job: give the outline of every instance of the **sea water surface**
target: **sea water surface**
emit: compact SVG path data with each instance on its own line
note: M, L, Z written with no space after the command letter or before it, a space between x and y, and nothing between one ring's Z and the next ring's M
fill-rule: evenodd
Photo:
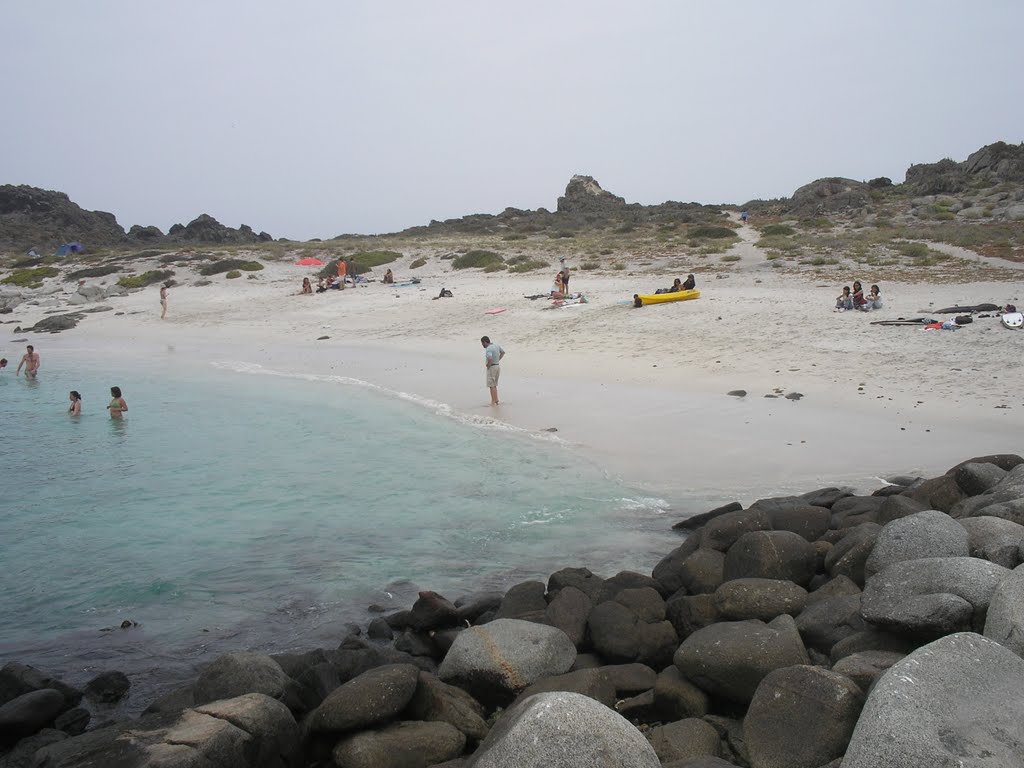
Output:
M36 383L0 374L0 528L0 659L25 662L79 683L107 669L121 669L134 681L128 711L144 708L159 692L190 677L198 665L229 649L293 650L336 645L352 620L365 626L371 602L392 610L411 606L419 589L433 589L453 598L478 589L499 588L567 566L586 566L606 576L622 569L649 570L675 543L664 503L611 478L553 435L518 432L486 419L464 419L435 405L330 377L293 377L237 362L185 365L172 360L97 370L78 360L49 357ZM120 386L130 409L121 423L107 418L110 385ZM71 388L83 395L82 417L66 414ZM127 619L138 626L118 628Z

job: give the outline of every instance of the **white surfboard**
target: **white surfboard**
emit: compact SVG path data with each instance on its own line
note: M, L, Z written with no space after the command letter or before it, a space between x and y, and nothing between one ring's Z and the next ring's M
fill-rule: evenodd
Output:
M1024 324L1024 313L1018 313L1011 313L1002 315L1001 321L1004 327L1011 329L1021 329Z

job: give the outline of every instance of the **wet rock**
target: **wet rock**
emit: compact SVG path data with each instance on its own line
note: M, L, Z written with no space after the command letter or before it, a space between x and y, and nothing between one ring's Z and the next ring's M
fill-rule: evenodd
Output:
M1001 580L991 598L984 627L984 635L1002 645L1019 656L1024 657L1024 568L1018 567Z
M1006 470L994 464L987 463L965 463L952 471L952 475L957 484L967 496L975 496L983 494L997 485L1008 474Z
M545 596L546 589L544 583L539 581L528 581L513 586L506 594L496 614L496 619L521 619L535 621L542 621L547 607L547 602Z
M83 697L83 693L57 679L30 666L12 662L5 665L0 671L0 705L4 704L25 693L46 689L52 689L60 691L64 699L66 709L77 706Z
M488 727L484 719L484 708L466 692L461 689L442 682L431 674L420 672L416 691L409 705L409 715L417 720L445 722L455 727L467 737L476 741L482 741L487 735Z
M460 756L465 746L466 736L446 722L422 722L410 721L396 723L377 730L361 732L341 739L333 751L334 764L340 768L423 768Z
M691 717L702 717L709 712L709 698L707 694L684 677L675 665L664 668L657 676L653 690L655 710L664 721L673 721Z
M436 592L428 591L419 592L418 598L411 609L409 617L409 626L413 629L419 631L427 631L456 625L460 623L457 607Z
M260 693L279 700L283 700L293 683L277 663L267 655L245 651L224 653L203 670L193 685L194 701L199 704L225 699L230 699L249 693Z
M970 556L982 558L1011 569L1020 564L1022 559L1021 547L1024 543L1024 526L1004 519L986 516L963 518L959 522L968 533L969 549Z
M725 554L717 550L704 548L700 548L683 560L678 569L678 584L691 594L702 594L714 592L723 581L724 577Z
M744 534L754 531L771 530L771 521L765 512L748 510L744 511L723 514L707 523L701 532L700 546L725 552Z
M593 605L589 597L581 591L575 587L567 586L558 591L545 610L545 622L550 625L563 631L578 649L583 648L587 637L587 624Z
M497 611L504 597L501 592L481 592L469 595L456 600L455 605L457 610L460 623L468 622L472 624L476 622L478 618L486 613Z
M672 526L674 530L696 530L711 520L723 514L743 510L742 504L736 500L727 504L704 513L698 514L678 522Z
M833 578L842 574L858 585L863 586L865 579L864 567L872 551L882 526L873 523L866 523L849 530L851 531L836 543L824 559L824 567Z
M65 700L61 692L54 689L43 689L25 693L0 706L0 744L12 743L24 737L32 735L53 722L65 707Z
M390 641L394 636L393 632L385 619L381 618L375 618L368 624L367 635L370 639Z

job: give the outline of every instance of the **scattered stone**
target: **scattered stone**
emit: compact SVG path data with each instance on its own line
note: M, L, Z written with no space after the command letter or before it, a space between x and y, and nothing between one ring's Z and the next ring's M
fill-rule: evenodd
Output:
M330 336L328 335L322 335L324 336L320 336L315 340L326 340L330 339Z
M742 389L728 391L727 395L736 397L741 398L745 397L747 395L747 391Z
M408 620L409 626L413 629L420 631L425 631L458 625L460 621L457 608L450 602L436 592L428 591L419 592L418 598L412 608Z
M653 728L648 737L658 757L663 764L672 761L684 760L708 756L717 757L720 753L720 739L716 729L701 719L688 718L673 723Z
M793 401L797 401L803 398L805 396L801 393L797 392L793 392L785 394L785 399Z

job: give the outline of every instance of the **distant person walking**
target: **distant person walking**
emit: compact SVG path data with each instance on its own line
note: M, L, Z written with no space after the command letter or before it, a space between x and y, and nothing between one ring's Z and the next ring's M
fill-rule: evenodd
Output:
M115 386L110 389L112 399L107 408L109 410L111 419L120 420L124 412L128 410L127 404L119 387Z
M160 291L161 319L165 319L167 309L167 305L168 289L166 284L161 286Z
M498 391L498 383L500 375L500 362L505 354L504 350L498 345L491 342L488 336L481 337L481 343L485 350L486 384L490 391L491 405L495 406L499 404Z
M34 345L28 345L26 353L22 358L16 371L16 376L19 375L23 365L25 368L25 375L26 379L36 379L40 363L40 357L38 353L34 351Z
M740 213L741 222L745 224L747 222L748 218L748 213L745 209Z
M71 403L68 412L71 416L80 416L81 412L81 396L79 392L75 391L71 391L69 394L69 399Z

